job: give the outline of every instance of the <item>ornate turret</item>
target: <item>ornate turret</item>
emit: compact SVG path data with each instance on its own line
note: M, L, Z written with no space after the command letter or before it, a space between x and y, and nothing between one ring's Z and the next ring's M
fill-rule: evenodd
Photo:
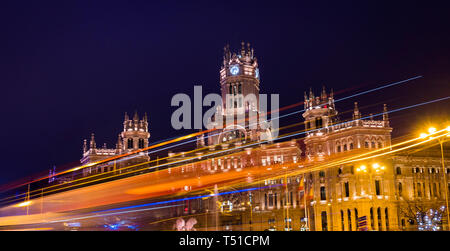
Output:
M224 46L223 64L220 70L220 80L222 100L222 106L218 107L209 126L215 127L223 132L211 132L208 137L198 137L197 146L209 145L213 145L221 143L254 141L266 138L270 139L272 135L269 128L265 126L267 124L251 123L253 121L259 121L260 111L259 102L260 76L257 59L255 56L254 50L249 43L242 42L240 48L237 52L231 53L229 45ZM217 124L222 122L222 125Z
M120 150L119 151L123 149L123 146L121 136L122 135L118 134L118 137L116 145L116 150Z
M304 103L305 111L303 114L305 121L305 128L308 135L312 133L323 133L324 128L328 127L334 122L337 112L334 108L334 101L332 91L331 91L330 95L327 95L325 87L323 87L322 90L321 95L316 97L310 87L309 96L305 95L305 105Z
M361 113L359 112L358 103L359 102L354 102L354 107L353 120L357 120L361 119Z
M326 108L335 110L334 109L334 102L333 93L332 89L330 95L327 95L325 87L323 87L322 90L321 95L316 97L310 87L309 96L306 95L306 91L304 94L304 100L305 98L304 104L305 110L309 109L318 108Z
M87 140L84 140L83 147L83 158L79 161L83 164L91 163L105 158L126 152L142 149L148 146L148 141L150 134L148 131L148 117L146 112L141 120L136 110L132 119L125 112L123 124L123 131L118 136L115 148L108 149L105 142L102 147L97 149L95 141L94 133L91 134L91 138L88 150ZM140 161L148 161L149 157L144 152L138 156L140 157L134 157L130 161L138 163Z
M144 114L143 119L140 119L136 110L134 114L132 120L129 119L127 114L125 113L124 129L120 136L121 136L123 142L122 146L124 150L134 150L144 148L148 146L148 138L150 137L150 133L148 131L148 117L146 113Z
M252 109L257 111L259 107L259 72L257 60L254 56L254 50L250 47L250 43L247 43L247 47L242 41L239 54L231 53L228 45L224 47L223 65L220 71L220 78L222 98L224 109L226 114L237 113L242 113ZM244 99L248 94L254 94L257 101L244 103Z
M389 120L387 106L385 103L383 106L383 117L384 125L385 127L389 127Z
M93 132L91 135L90 145L90 149L94 150L96 149L95 136Z
M83 153L84 153L88 150L87 145L87 141L88 140L84 139L83 144Z

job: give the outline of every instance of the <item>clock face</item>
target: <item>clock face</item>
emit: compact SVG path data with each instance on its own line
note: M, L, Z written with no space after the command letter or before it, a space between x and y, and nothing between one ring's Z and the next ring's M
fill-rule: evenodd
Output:
M237 65L233 65L232 67L231 65L230 72L232 75L237 75L239 72L239 66Z
M259 70L257 67L255 70L255 77L259 79Z

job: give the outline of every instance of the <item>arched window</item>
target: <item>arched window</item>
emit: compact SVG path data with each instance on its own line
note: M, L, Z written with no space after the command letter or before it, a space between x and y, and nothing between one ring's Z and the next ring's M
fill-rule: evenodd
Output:
M351 141L349 145L349 150L352 150L354 147L353 143Z
M316 118L316 128L322 128L322 118Z
M396 173L397 175L401 175L401 167L396 167Z
M339 144L337 147L337 152L341 152L341 146Z
M342 209L341 211L341 223L342 227L341 225L342 231L345 231L345 226L344 213Z
M369 142L367 141L365 141L364 146L365 148L369 148Z
M344 144L343 147L343 151L347 151L347 144Z
M322 211L321 213L322 225L322 231L328 231L327 222L327 215L326 211Z
M129 138L127 144L127 148L129 149L133 149L133 139Z
M374 228L374 215L373 208L370 208L370 213L371 227L372 230L376 230Z
M139 145L140 150L141 149L144 148L144 139L139 139L139 143L138 141Z
M371 148L375 148L375 142L373 140L371 143Z
M377 209L378 226L378 230L381 231L382 231L382 222L381 209L379 206Z
M355 220L356 227L357 229L355 230L358 230L358 211L355 207L354 211L355 213L355 218L354 216Z
M348 221L349 227L349 231L350 231L354 230L352 228L351 213L351 210L349 209L347 210L348 216Z
M398 192L401 197L402 194L402 184L403 183L399 182L398 187Z
M378 142L378 148L382 148L383 147L381 142Z
M389 220L388 209L386 206L385 211L385 219L386 231L389 231Z

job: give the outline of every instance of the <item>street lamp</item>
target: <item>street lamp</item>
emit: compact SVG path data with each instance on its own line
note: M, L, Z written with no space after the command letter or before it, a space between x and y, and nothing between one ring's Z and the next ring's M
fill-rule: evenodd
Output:
M442 172L443 174L444 180L445 198L446 202L447 220L447 229L449 229L450 225L450 215L449 211L448 194L448 189L447 176L445 168L444 159L443 146L444 140L439 137L438 136L438 141L440 145L441 155ZM421 133L420 136L422 138L427 138L425 137L430 136L435 133L437 132L436 128L432 127L428 128L429 135L425 133ZM449 137L450 136L449 131L450 133L450 126L448 126L444 129L447 131L447 137Z

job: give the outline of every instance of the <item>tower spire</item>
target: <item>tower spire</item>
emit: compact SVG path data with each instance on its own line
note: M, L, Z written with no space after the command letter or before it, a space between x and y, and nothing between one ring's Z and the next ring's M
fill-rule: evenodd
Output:
M307 109L308 107L308 98L305 90L304 95L304 109Z
M385 126L389 126L389 119L388 115L387 104L384 104L383 107L383 119Z
M138 121L139 119L139 117L136 109L133 117L134 122L135 121Z
M224 46L224 53L223 57L224 61L223 64L224 62L224 67L226 65L228 60L230 60L230 58L231 54L230 56L229 44L228 44Z
M87 141L88 140L84 139L83 148L83 155L87 150Z
M321 99L322 102L327 100L327 96L325 87L323 84L322 88Z
M354 102L354 107L353 120L357 120L361 118L361 114L360 114L358 106L358 102Z
M145 111L144 116L143 118L144 122L148 122L148 117L146 112Z
M95 136L93 132L91 135L90 145L90 149L96 149Z
M245 44L243 40L241 43L241 56L244 57L245 55Z
M117 151L118 150L122 149L122 143L121 136L122 135L118 134L118 138L116 146Z

